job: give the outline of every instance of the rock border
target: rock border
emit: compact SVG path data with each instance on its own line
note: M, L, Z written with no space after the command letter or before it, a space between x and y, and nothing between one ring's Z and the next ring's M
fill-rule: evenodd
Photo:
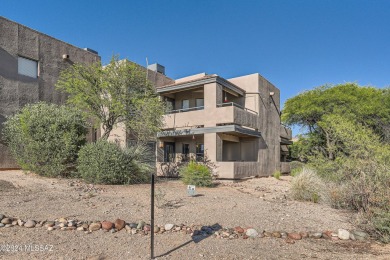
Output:
M345 229L340 229L336 232L329 230L321 232L315 231L305 232L307 231L297 232L271 231L259 231L251 227L244 228L239 226L232 228L224 228L218 224L207 226L197 225L193 224L189 225L182 224L178 225L169 223L164 225L156 225L154 228L154 233L159 234L175 232L179 232L184 234L188 234L195 238L203 238L211 236L221 239L233 239L264 238L264 237L285 239L286 243L292 244L299 240L307 238L316 239L343 240L363 241L371 238L367 233L359 230L353 230L349 231ZM70 219L63 217L50 221L37 221L30 219L25 221L21 219L10 217L0 214L0 228L9 228L15 226L30 228L36 228L43 227L50 231L58 230L69 231L82 231L88 234L100 230L113 233L123 230L133 235L137 234L144 235L148 235L151 231L151 226L142 220L137 223L133 222L127 222L119 218L112 222L106 220L102 221L79 221L75 219Z

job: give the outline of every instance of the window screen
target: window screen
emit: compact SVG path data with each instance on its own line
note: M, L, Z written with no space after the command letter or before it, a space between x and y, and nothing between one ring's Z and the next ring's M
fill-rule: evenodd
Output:
M188 109L189 107L189 100L182 100L182 109Z
M27 59L22 57L18 57L18 74L23 75L30 77L37 78L38 74L38 62L33 60Z
M197 98L196 101L196 107L203 107L204 105L204 99L202 98Z

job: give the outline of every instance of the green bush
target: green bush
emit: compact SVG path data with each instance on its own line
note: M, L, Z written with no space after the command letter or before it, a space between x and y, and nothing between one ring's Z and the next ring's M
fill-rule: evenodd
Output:
M22 169L31 171L43 176L48 176L52 177L61 176L68 176L74 173L78 150L86 142L86 123L79 111L68 107L42 103L26 105L20 112L13 116L9 117L4 126L3 132L4 138L13 156Z
M292 179L291 188L291 194L294 199L302 201L311 201L315 203L321 201L325 201L327 196L325 183L318 177L314 171L308 168L303 168L301 172L294 178Z
M191 162L184 166L179 169L180 176L182 179L183 183L187 184L188 185L194 185L202 187L209 187L213 186L213 178L211 169L206 165L195 161L191 161Z
M123 149L116 144L104 140L100 140L95 143L86 144L79 152L78 165L77 167L79 176L89 183L106 184L127 184L144 183L148 181L150 174L153 169L153 166L150 160L151 156L150 152L146 146L138 145L130 146L129 148Z

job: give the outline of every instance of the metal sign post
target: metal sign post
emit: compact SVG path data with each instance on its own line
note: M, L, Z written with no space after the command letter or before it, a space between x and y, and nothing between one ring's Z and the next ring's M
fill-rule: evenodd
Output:
M150 253L151 259L154 259L154 200L155 182L155 175L153 172L151 175L151 234L150 249Z

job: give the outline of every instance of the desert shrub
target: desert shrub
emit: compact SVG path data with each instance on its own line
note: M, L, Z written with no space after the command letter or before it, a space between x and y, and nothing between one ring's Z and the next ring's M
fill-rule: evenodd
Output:
M182 166L179 170L180 176L182 179L183 183L190 185L194 185L202 187L209 187L213 186L213 179L212 170L206 165L205 164L194 161L190 161L187 165Z
M275 171L272 176L276 179L279 180L281 176L281 172L279 171Z
M293 170L298 169L302 169L305 165L306 164L299 161L291 161L290 164L290 169Z
M299 161L291 161L290 164L290 175L294 177L300 172L302 171L303 167L305 167L305 164Z
M294 199L302 201L311 201L316 203L321 201L325 201L326 199L325 183L322 180L312 169L307 168L303 168L301 172L292 180L291 187L291 194Z
M68 176L74 172L76 163L78 150L86 142L86 123L79 111L68 107L44 103L40 103L27 105L16 114L8 118L3 129L3 135L12 155L23 170L32 171L40 175L53 177L58 176Z
M373 227L375 230L379 239L383 242L386 243L390 243L390 211L388 210L379 210L373 214L372 221Z
M351 201L350 185L347 183L342 184L344 183L337 184L333 182L326 182L327 188L327 201L330 205L331 207L336 208L350 208L349 203L350 199Z
M356 210L364 221L372 224L361 227L376 235L378 239L389 242L389 233L390 227L389 214L385 214L390 210L390 146L386 143L370 129L361 124L357 124L350 120L339 116L331 116L322 126L328 134L333 143L329 146L335 156L333 160L319 154L310 157L308 165L317 171L319 176L328 183L328 196L330 204L334 207L339 208L347 208Z
M143 183L149 180L150 173L153 169L153 166L150 160L151 156L150 152L146 146L140 145L135 145L124 149L113 143L104 140L100 140L95 143L91 143L86 145L80 149L77 168L78 170L79 176L89 183L106 184L126 184Z

